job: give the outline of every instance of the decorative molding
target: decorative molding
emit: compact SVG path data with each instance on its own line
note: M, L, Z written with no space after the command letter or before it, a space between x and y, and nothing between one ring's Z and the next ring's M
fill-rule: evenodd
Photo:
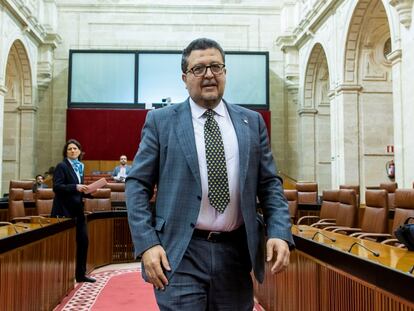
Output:
M275 41L275 45L279 47L282 51L286 53L288 49L292 49L297 50L297 46L295 46L295 42L297 38L297 36L292 34L293 35L283 35L278 37Z
M290 34L286 34L277 38L276 42L281 48L283 50L288 47L293 47L298 48L311 38L324 23L327 18L331 15L335 14L336 8L340 6L345 0L314 0L312 6L313 7L306 7L307 11L302 13L302 18L294 30Z
M13 17L20 23L21 28L24 35L29 35L36 41L40 44L52 45L55 48L58 44L62 42L61 37L53 32L50 28L50 26L42 24L34 14L38 7L28 6L27 1L5 0L4 2L5 6Z
M393 65L397 63L401 62L402 58L402 50L400 49L396 49L387 55L387 58L392 64Z
M46 45L50 45L53 49L57 48L58 45L62 43L62 38L59 34L55 33L47 33L45 37L44 38L44 44Z
M336 94L335 90L329 90L327 94L328 97L330 101L334 99L332 98L334 98Z
M389 0L389 4L395 8L398 14L400 19L400 23L404 25L407 28L409 28L411 24L412 18L412 12L413 0Z
M285 85L287 90L292 93L293 92L297 92L299 88L299 83L295 81L291 81L287 80L286 82L285 80Z
M18 107L18 111L25 112L36 112L38 108L39 107L37 107L33 105L22 105Z
M299 116L303 116L316 115L318 112L318 110L311 108L302 108L298 110L298 114Z
M111 13L115 12L120 13L143 12L147 13L176 14L229 14L252 15L279 15L282 7L283 3L275 0L274 3L270 4L255 5L239 3L223 3L219 4L215 3L211 4L202 3L189 5L188 3L175 3L173 0L166 4L144 3L136 3L139 1L132 1L120 3L100 3L99 5L88 3L81 3L70 0L61 0L56 4L60 12L88 12ZM193 3L197 3L195 0Z
M40 88L47 88L52 79L52 64L49 62L38 62L37 85Z
M336 94L343 93L356 93L361 92L363 88L361 85L355 84L340 84L335 88L335 92Z
M7 94L8 90L6 86L0 85L0 96L5 96Z

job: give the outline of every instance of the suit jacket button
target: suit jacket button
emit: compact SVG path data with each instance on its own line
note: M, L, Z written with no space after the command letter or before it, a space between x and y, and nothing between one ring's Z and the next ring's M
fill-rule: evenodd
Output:
M193 228L196 226L194 225L196 224L192 223L189 225Z
M200 200L201 202L202 197L198 195L197 197L199 201Z

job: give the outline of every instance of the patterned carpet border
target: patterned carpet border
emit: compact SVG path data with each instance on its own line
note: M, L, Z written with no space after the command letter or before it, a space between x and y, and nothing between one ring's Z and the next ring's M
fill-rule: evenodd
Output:
M61 305L57 306L56 311L90 311L99 296L99 295L106 285L111 278L111 277L120 275L125 273L136 272L141 272L141 267L131 269L122 269L112 270L96 273L92 275L96 279L96 283L80 283L76 286L72 295L71 294L62 301L63 306ZM253 311L266 311L255 299L255 303Z
M131 272L141 272L141 268L136 268L132 269L125 269L113 270L96 273L92 275L96 279L96 283L83 283L78 286L74 289L75 293L69 299L64 306L60 308L59 307L55 310L64 311L89 311L92 307L96 301L99 295L110 279L111 277Z

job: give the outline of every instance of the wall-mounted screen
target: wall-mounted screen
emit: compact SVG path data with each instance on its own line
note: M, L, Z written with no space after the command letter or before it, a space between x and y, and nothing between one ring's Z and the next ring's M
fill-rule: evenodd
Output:
M159 106L170 102L174 104L183 101L189 96L181 77L181 51L92 51L70 50L69 93L68 103L69 107L141 107L154 105ZM226 52L226 87L224 97L227 102L253 108L268 108L269 97L268 74L268 52Z
M151 103L160 104L171 100L172 103L178 103L183 101L188 97L188 93L182 80L181 75L181 53L140 53L138 60L138 103Z
M93 53L72 53L71 63L70 94L70 102L75 103L89 103L102 104L109 103L132 104L135 102L134 90L135 74L135 53L105 53L95 52Z

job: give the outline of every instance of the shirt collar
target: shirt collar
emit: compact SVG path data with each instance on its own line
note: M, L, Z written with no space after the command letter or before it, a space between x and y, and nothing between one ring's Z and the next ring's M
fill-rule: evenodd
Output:
M194 102L192 98L190 96L189 100L191 109L192 116L197 119L202 118L204 114L207 109L198 105L198 104ZM221 100L217 106L213 109L216 114L220 116L225 117L226 115L226 109L223 100Z

